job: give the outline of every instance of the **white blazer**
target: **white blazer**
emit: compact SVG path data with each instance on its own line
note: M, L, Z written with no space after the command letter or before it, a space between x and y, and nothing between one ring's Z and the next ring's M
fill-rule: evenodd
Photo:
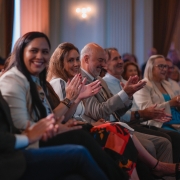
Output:
M13 67L5 73L0 77L0 90L4 99L5 99L9 106L13 122L16 128L21 129L26 129L28 122L32 125L34 124L34 120L38 119L37 118L34 113L31 106L32 104L32 98L30 92L30 85L28 81L24 75L18 70L16 66L14 67Z
M133 96L136 103L139 108L140 109L142 110L146 108L155 104L157 104L157 108L165 108L165 112L169 114L171 114L170 105L169 106L169 101L165 102L164 98L162 94L156 86L153 81L149 81L147 78L143 79L147 82L146 86L134 94ZM171 84L167 81L163 80L165 81L162 81L162 85L167 92L170 96L171 98L175 97L175 95L172 89ZM146 124L158 127L162 127L163 122L158 122L154 120L149 120Z
M180 85L175 81L169 78L168 81L170 84L171 88L176 96L179 95L180 95Z

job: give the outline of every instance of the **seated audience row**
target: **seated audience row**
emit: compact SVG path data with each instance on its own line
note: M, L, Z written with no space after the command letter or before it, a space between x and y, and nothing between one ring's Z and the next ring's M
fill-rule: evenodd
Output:
M35 142L41 139L46 140L53 137L59 131L65 132L74 129L74 127L67 127L65 131L63 126L59 127L55 124L55 120L52 114L38 122L32 127L25 130L22 134L18 129L14 127L10 114L8 105L0 93L0 107L1 111L0 126L1 124L0 133L0 160L1 158L0 169L1 179L4 180L24 179L45 180L54 179L73 180L71 179L77 180L90 179L92 180L97 179L108 179L104 172L99 168L97 164L89 153L84 147L77 145L66 145L36 149L22 150L26 148L27 145Z
M172 118L168 118L166 117L171 117L167 114L165 119L163 115L161 119L156 116L158 112L159 113L160 108L157 109L155 103L148 107L140 110L137 106L135 102L133 102L133 107L131 111L127 111L125 115L120 117L120 119L127 122L129 121L129 125L135 129L136 131L148 134L150 134L164 137L168 139L172 139L173 153L173 158L174 162L178 162L180 146L176 143L180 140L180 136L178 133L172 132L168 136L165 132L164 134L162 129L161 128L161 132L155 131L152 128L150 129L145 128L144 125L139 125L139 120L144 121L151 119L153 119L158 122L158 121L163 122L167 122ZM121 84L119 83L124 83L125 85L126 81L121 77L123 70L122 66L123 62L120 55L117 50L117 49L113 48L110 48L106 49L109 54L109 57L107 61L106 66L107 73L103 79L105 80L108 86L108 87L114 95L118 93L122 88ZM161 155L162 158L163 154L160 150L156 148L156 149ZM156 145L151 143L150 142L151 146L152 146ZM159 157L158 152L156 157ZM162 112L163 111L165 110L161 108ZM160 140L162 138L159 138L159 142ZM143 141L141 143L144 145ZM161 116L161 114L158 115ZM140 138L139 135L138 138ZM167 151L170 152L170 150ZM151 108L153 109L148 109ZM135 119L136 121L133 120Z
M98 46L94 46L94 44L89 44L85 47L86 53L84 51L84 55L81 55L81 57L82 67L86 68L80 69L80 66L79 51L73 44L69 43L63 43L58 46L58 47L54 52L50 60L47 79L50 83L61 100L65 99L65 88L67 80L67 79L71 79L81 70L81 72L83 76L83 71L87 71L89 70L85 66L85 63L83 59L90 51L88 51L86 50L92 49L91 52L92 51L97 48L100 49L97 51L102 53L103 56L102 50L103 49ZM142 134L135 132L134 134L138 137L143 145L154 157L158 157L161 161L168 162L172 162L172 154L171 145L167 139L161 138ZM73 117L79 120L79 119L84 121L84 119L87 120L92 123L92 120L88 120L93 117L91 116L97 116L92 118L95 119L95 120L99 118L98 115L100 113L102 114L101 117L105 118L108 122L110 117L106 117L105 113L109 116L109 113L104 111L105 103L101 105L101 101L100 103L97 102L98 106L96 109L97 105L92 104L90 103L95 101L93 100L87 104L93 105L94 109L92 113L90 113L90 108L88 111L89 115L86 115L86 109L87 107L85 102L85 108L83 102L80 103L77 108L75 113L74 113ZM162 114L164 113L157 111L160 113L155 117L157 118L164 115ZM104 138L103 137L102 140L105 144L106 142ZM108 102L106 102L106 106L108 107L109 106ZM95 71L93 66L90 68ZM87 81L90 81L88 77L87 76ZM94 98L98 95L96 95L92 97ZM116 107L113 105L115 107L110 107L111 109ZM96 55L95 51L93 55ZM101 82L101 85L103 85L103 82ZM83 116L86 116L84 118L83 120ZM151 143L152 140L154 144ZM157 147L153 149L152 147ZM157 156L156 155L156 151L157 153L158 151ZM114 144L111 145L115 146ZM60 56L57 55L60 54ZM104 63L103 60L102 63ZM96 77L96 75L93 76ZM102 128L102 126L99 127ZM89 57L91 56L90 54ZM85 115L84 114L85 111Z
M88 150L98 165L96 168L99 175L99 179L115 179L139 179L135 169L137 157L152 169L152 173L159 176L165 176L174 175L178 179L180 175L180 165L158 161L154 157L149 154L136 137L134 130L124 123L120 122L108 123L104 121L117 121L132 105L132 95L147 86L145 81L138 81L138 76L130 77L122 90L112 97L105 82L101 79L96 80L106 60L106 56L104 51L99 45L92 43L85 46L81 52L82 71L80 76L79 50L73 47L68 53L64 50L64 46L59 45L60 51L56 50L49 63L61 69L54 68L52 72L58 71L49 78L52 84L53 80L57 78L61 88L61 102L48 82L46 82L46 68L49 58L50 44L49 40L45 34L38 32L30 32L21 37L17 42L12 53L8 67L1 76L0 81L0 89L4 98L8 103L13 121L14 125L20 130L25 130L28 126L35 127L48 115L53 112L55 119L51 114L50 132L47 131L48 127L43 129L42 134L47 133L43 139L47 136L52 138L45 142L40 140L40 147L49 146L54 146L68 144L75 144L85 146ZM154 106L150 107L157 112L154 116L162 121L168 121L170 116L161 109L156 111ZM74 118L88 121L89 123L71 120L74 114ZM81 169L85 174L87 169ZM87 179L93 179L92 177L83 177ZM80 170L80 175L85 176ZM59 59L54 63L53 59ZM83 108L82 99L85 106ZM88 156L90 161L92 157ZM62 89L66 86L66 90ZM162 114L162 118L158 117ZM32 171L32 174L37 171Z

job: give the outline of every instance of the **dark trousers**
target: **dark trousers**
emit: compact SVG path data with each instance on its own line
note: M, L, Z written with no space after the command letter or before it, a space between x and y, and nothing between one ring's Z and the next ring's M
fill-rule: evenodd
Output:
M60 134L46 142L40 142L40 146L42 147L46 146L50 146L66 144L78 144L83 146L87 148L90 153L101 169L106 173L107 177L111 180L120 179L122 180L129 179L128 175L121 169L119 167L106 152L103 151L100 146L89 133L83 129L79 130L70 131L65 133Z
M100 180L98 179L108 180L107 176L104 173L98 166L96 162L93 159L89 152L84 147L77 145L61 145L63 146L50 147L35 149L24 150L23 152L27 163L27 167L25 172L22 178L24 180L46 180L53 179L51 180L60 179L64 179L68 180L73 178L73 180L80 180L84 179L91 180ZM78 174L76 175L71 176L73 175L72 174Z

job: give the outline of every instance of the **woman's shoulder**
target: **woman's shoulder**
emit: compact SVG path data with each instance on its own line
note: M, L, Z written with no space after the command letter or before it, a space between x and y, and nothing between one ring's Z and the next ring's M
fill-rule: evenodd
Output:
M12 77L14 79L22 79L27 80L27 78L18 70L16 66L14 67L13 67L3 74L0 78L0 80L5 78L8 77Z
M28 80L27 79L17 68L18 67L12 67L12 68L3 74L0 78L0 84L7 84L7 83L12 85L23 84L26 86L30 85L29 84Z
M147 87L148 89L148 87L152 88L153 86L153 85L152 81L145 77L146 78L144 78L140 81L146 81L146 86L144 87Z
M61 78L54 78L50 80L49 83L53 86L58 86L56 85L61 86L65 86L66 84L66 82Z

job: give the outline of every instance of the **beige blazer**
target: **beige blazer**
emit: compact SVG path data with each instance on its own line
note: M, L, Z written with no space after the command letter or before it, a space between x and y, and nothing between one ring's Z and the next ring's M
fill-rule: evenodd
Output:
M169 102L165 102L165 101L162 94L156 86L153 81L149 81L147 78L143 79L147 81L147 82L146 86L142 89L135 93L133 96L136 103L139 108L140 109L142 110L152 105L157 104L157 108L165 108L165 112L171 114L171 112ZM169 82L164 80L162 83L162 84L164 88L170 96L171 98L175 97L175 95ZM163 123L152 120L150 120L146 123L149 125L152 125L157 127L161 127Z
M176 96L179 95L180 95L180 85L175 81L169 78L168 81L169 82L171 87L173 91Z
M26 129L28 122L29 121L31 125L34 124L33 120L36 120L36 117L32 111L31 104L32 104L31 100L32 98L30 92L30 86L28 81L24 75L15 67L13 67L5 73L0 77L0 90L4 99L5 99L9 106L13 122L16 128L21 129Z
M108 100L105 100L103 95L101 91L97 94L96 95L86 99L83 101L85 106L85 112L83 116L83 119L87 120L90 123L92 123L102 118L106 120L109 120L112 113L117 111L118 113L118 114L122 115L132 106L127 107L123 102L119 96L120 95L114 95L113 97L106 83L102 78L98 77L98 78L101 82L101 84L108 97ZM82 76L87 78L87 84L91 83L92 81L89 77L85 72L81 71Z

